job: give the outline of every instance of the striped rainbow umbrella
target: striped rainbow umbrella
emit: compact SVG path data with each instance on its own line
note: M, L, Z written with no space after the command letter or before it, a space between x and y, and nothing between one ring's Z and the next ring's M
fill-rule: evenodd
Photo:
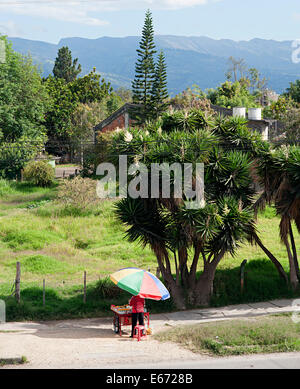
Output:
M119 287L124 290L125 290L134 295L139 295L140 297L159 301L160 300L165 300L170 298L170 294L166 288L160 280L150 272L141 269L135 268L126 268L118 271L110 275L110 279Z

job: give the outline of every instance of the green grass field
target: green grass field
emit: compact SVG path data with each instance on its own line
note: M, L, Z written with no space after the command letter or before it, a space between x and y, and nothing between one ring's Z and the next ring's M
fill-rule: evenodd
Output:
M53 202L57 189L57 184L49 188L36 188L24 183L9 183L0 179L0 298L7 302L7 320L92 316L110 314L110 303L124 304L130 296L124 292L117 291L106 279L109 274L121 268L133 266L148 269L155 273L157 266L156 259L149 248L143 249L140 245L127 242L124 238L124 227L115 219L113 209L114 201L103 201L95 208L95 212L83 213L65 212ZM216 274L215 291L212 301L214 306L287 297L293 297L292 292L283 285L274 266L259 248L244 244L238 251L235 257L227 256L221 263ZM263 215L259 215L258 226L263 243L277 256L284 268L288 271L288 263L285 247L280 243L278 230L279 220L275 215L273 209L268 208ZM17 306L11 295L15 277L17 260L21 263L21 304ZM172 300L164 303L149 302L148 306L153 311L173 310ZM244 293L240 292L240 264L244 259L248 259ZM83 272L87 271L88 295L86 304L82 304L83 280ZM46 283L46 305L42 307L42 292L43 278ZM296 244L300 246L300 238L298 234Z

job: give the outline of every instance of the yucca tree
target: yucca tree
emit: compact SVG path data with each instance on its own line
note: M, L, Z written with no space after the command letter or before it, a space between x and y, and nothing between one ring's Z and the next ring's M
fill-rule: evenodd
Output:
M299 233L300 231L300 147L294 147L284 146L279 149L270 151L261 155L258 161L257 169L261 179L261 183L264 189L261 195L255 205L255 209L263 209L267 204L275 206L277 213L280 217L280 236L283 243L285 244L289 261L290 273L290 282L294 290L299 286L299 268L297 251L292 224L294 222Z
M225 118L220 116L216 118L213 133L219 137L221 146L225 150L242 150L248 152L252 161L250 171L254 187L260 194L258 200L252 205L257 218L258 209L263 210L267 204L272 204L274 196L274 190L271 188L276 188L279 184L281 175L274 171L271 147L269 143L262 140L261 136L254 132L250 132L246 125L247 121L244 119L236 117L230 118ZM279 261L269 249L263 243L255 229L249 234L248 241L253 245L257 245L267 256L272 262L276 268L281 279L288 284L288 277L283 267Z
M169 198L164 198L160 189L158 198L124 198L116 204L117 217L127 226L127 237L131 242L138 241L145 246L149 245L155 254L164 280L170 290L176 306L181 309L186 307L187 300L191 305L205 306L209 304L212 295L215 273L218 265L227 253L234 254L241 243L246 240L255 229L254 216L252 209L254 191L251 185L252 180L250 175L251 163L248 153L241 151L227 151L220 147L220 140L212 131L212 126L202 112L183 113L184 123L179 119L177 126L171 127L172 118L164 116L158 124L149 125L146 131L131 130L132 139L126 141L126 134L121 132L116 135L111 149L112 161L119 154L126 154L130 162L137 161L144 164L149 168L152 163L178 163L182 165L189 162L194 164L205 163L205 207L200 209L190 209L186 207L186 197L179 198L175 195L173 175L171 178L171 189ZM177 121L179 114L175 114L173 122ZM151 176L147 187L151 187ZM197 272L202 269L202 273L198 276ZM136 177L130 177L131 182Z

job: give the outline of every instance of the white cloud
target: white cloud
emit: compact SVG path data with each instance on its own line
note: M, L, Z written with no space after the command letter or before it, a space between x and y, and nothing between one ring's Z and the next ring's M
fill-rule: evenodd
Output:
M0 34L17 37L21 37L23 33L24 32L20 29L18 24L10 20L6 21L0 21Z
M219 0L0 0L0 13L3 12L20 15L25 15L68 22L78 23L93 26L103 26L109 24L108 22L99 17L99 13L107 11L113 11L142 9L146 10L148 7L152 10L163 9L178 9L191 7L199 5L204 5L210 2L221 1Z
M108 22L99 18L89 14L91 10L89 5L87 2L67 1L50 1L40 0L39 2L28 0L13 0L9 2L7 1L0 2L0 12L3 11L18 15L25 15L68 22L72 22L82 24L94 26L100 26L107 25ZM10 4L9 9L8 8L8 3Z
M100 5L104 8L108 7L115 10L128 9L144 9L148 8L153 9L172 9L187 8L198 5L203 5L216 0L99 0L102 4Z
M159 1L155 1L156 3L160 3L166 7L177 8L186 8L199 5L203 5L207 3L207 0L164 0L160 2Z

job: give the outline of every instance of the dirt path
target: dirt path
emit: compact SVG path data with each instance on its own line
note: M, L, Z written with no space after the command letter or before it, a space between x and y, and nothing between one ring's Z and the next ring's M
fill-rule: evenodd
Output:
M129 327L124 328L126 333L121 337L113 332L111 319L89 319L34 323L6 323L4 331L18 331L16 332L1 332L0 324L0 358L12 358L26 356L29 362L25 365L13 366L15 368L47 368L117 368L121 365L131 367L137 362L146 364L160 362L165 363L169 361L171 355L173 361L196 360L203 359L203 357L183 349L172 343L161 343L148 336L146 340L138 342L134 339L129 338ZM157 319L151 326L155 332L166 328L162 320ZM8 365L3 369L13 367Z
M24 356L29 360L29 364L3 367L3 369L12 368L39 369L96 368L128 368L158 366L165 367L170 366L179 368L204 364L209 365L209 360L213 364L221 359L212 358L205 355L196 354L172 343L162 343L155 340L151 335L145 340L139 342L135 339L129 338L130 327L124 327L125 332L122 337L112 332L112 318L95 318L87 319L43 322L0 323L0 358L20 358ZM201 309L189 311L150 315L150 325L154 333L166 330L174 326L222 320L229 320L240 317L245 318L269 314L289 312L294 312L299 320L300 312L300 300L275 300L270 302L237 305L220 308ZM300 360L299 353L296 363ZM247 358L243 358L247 362Z

